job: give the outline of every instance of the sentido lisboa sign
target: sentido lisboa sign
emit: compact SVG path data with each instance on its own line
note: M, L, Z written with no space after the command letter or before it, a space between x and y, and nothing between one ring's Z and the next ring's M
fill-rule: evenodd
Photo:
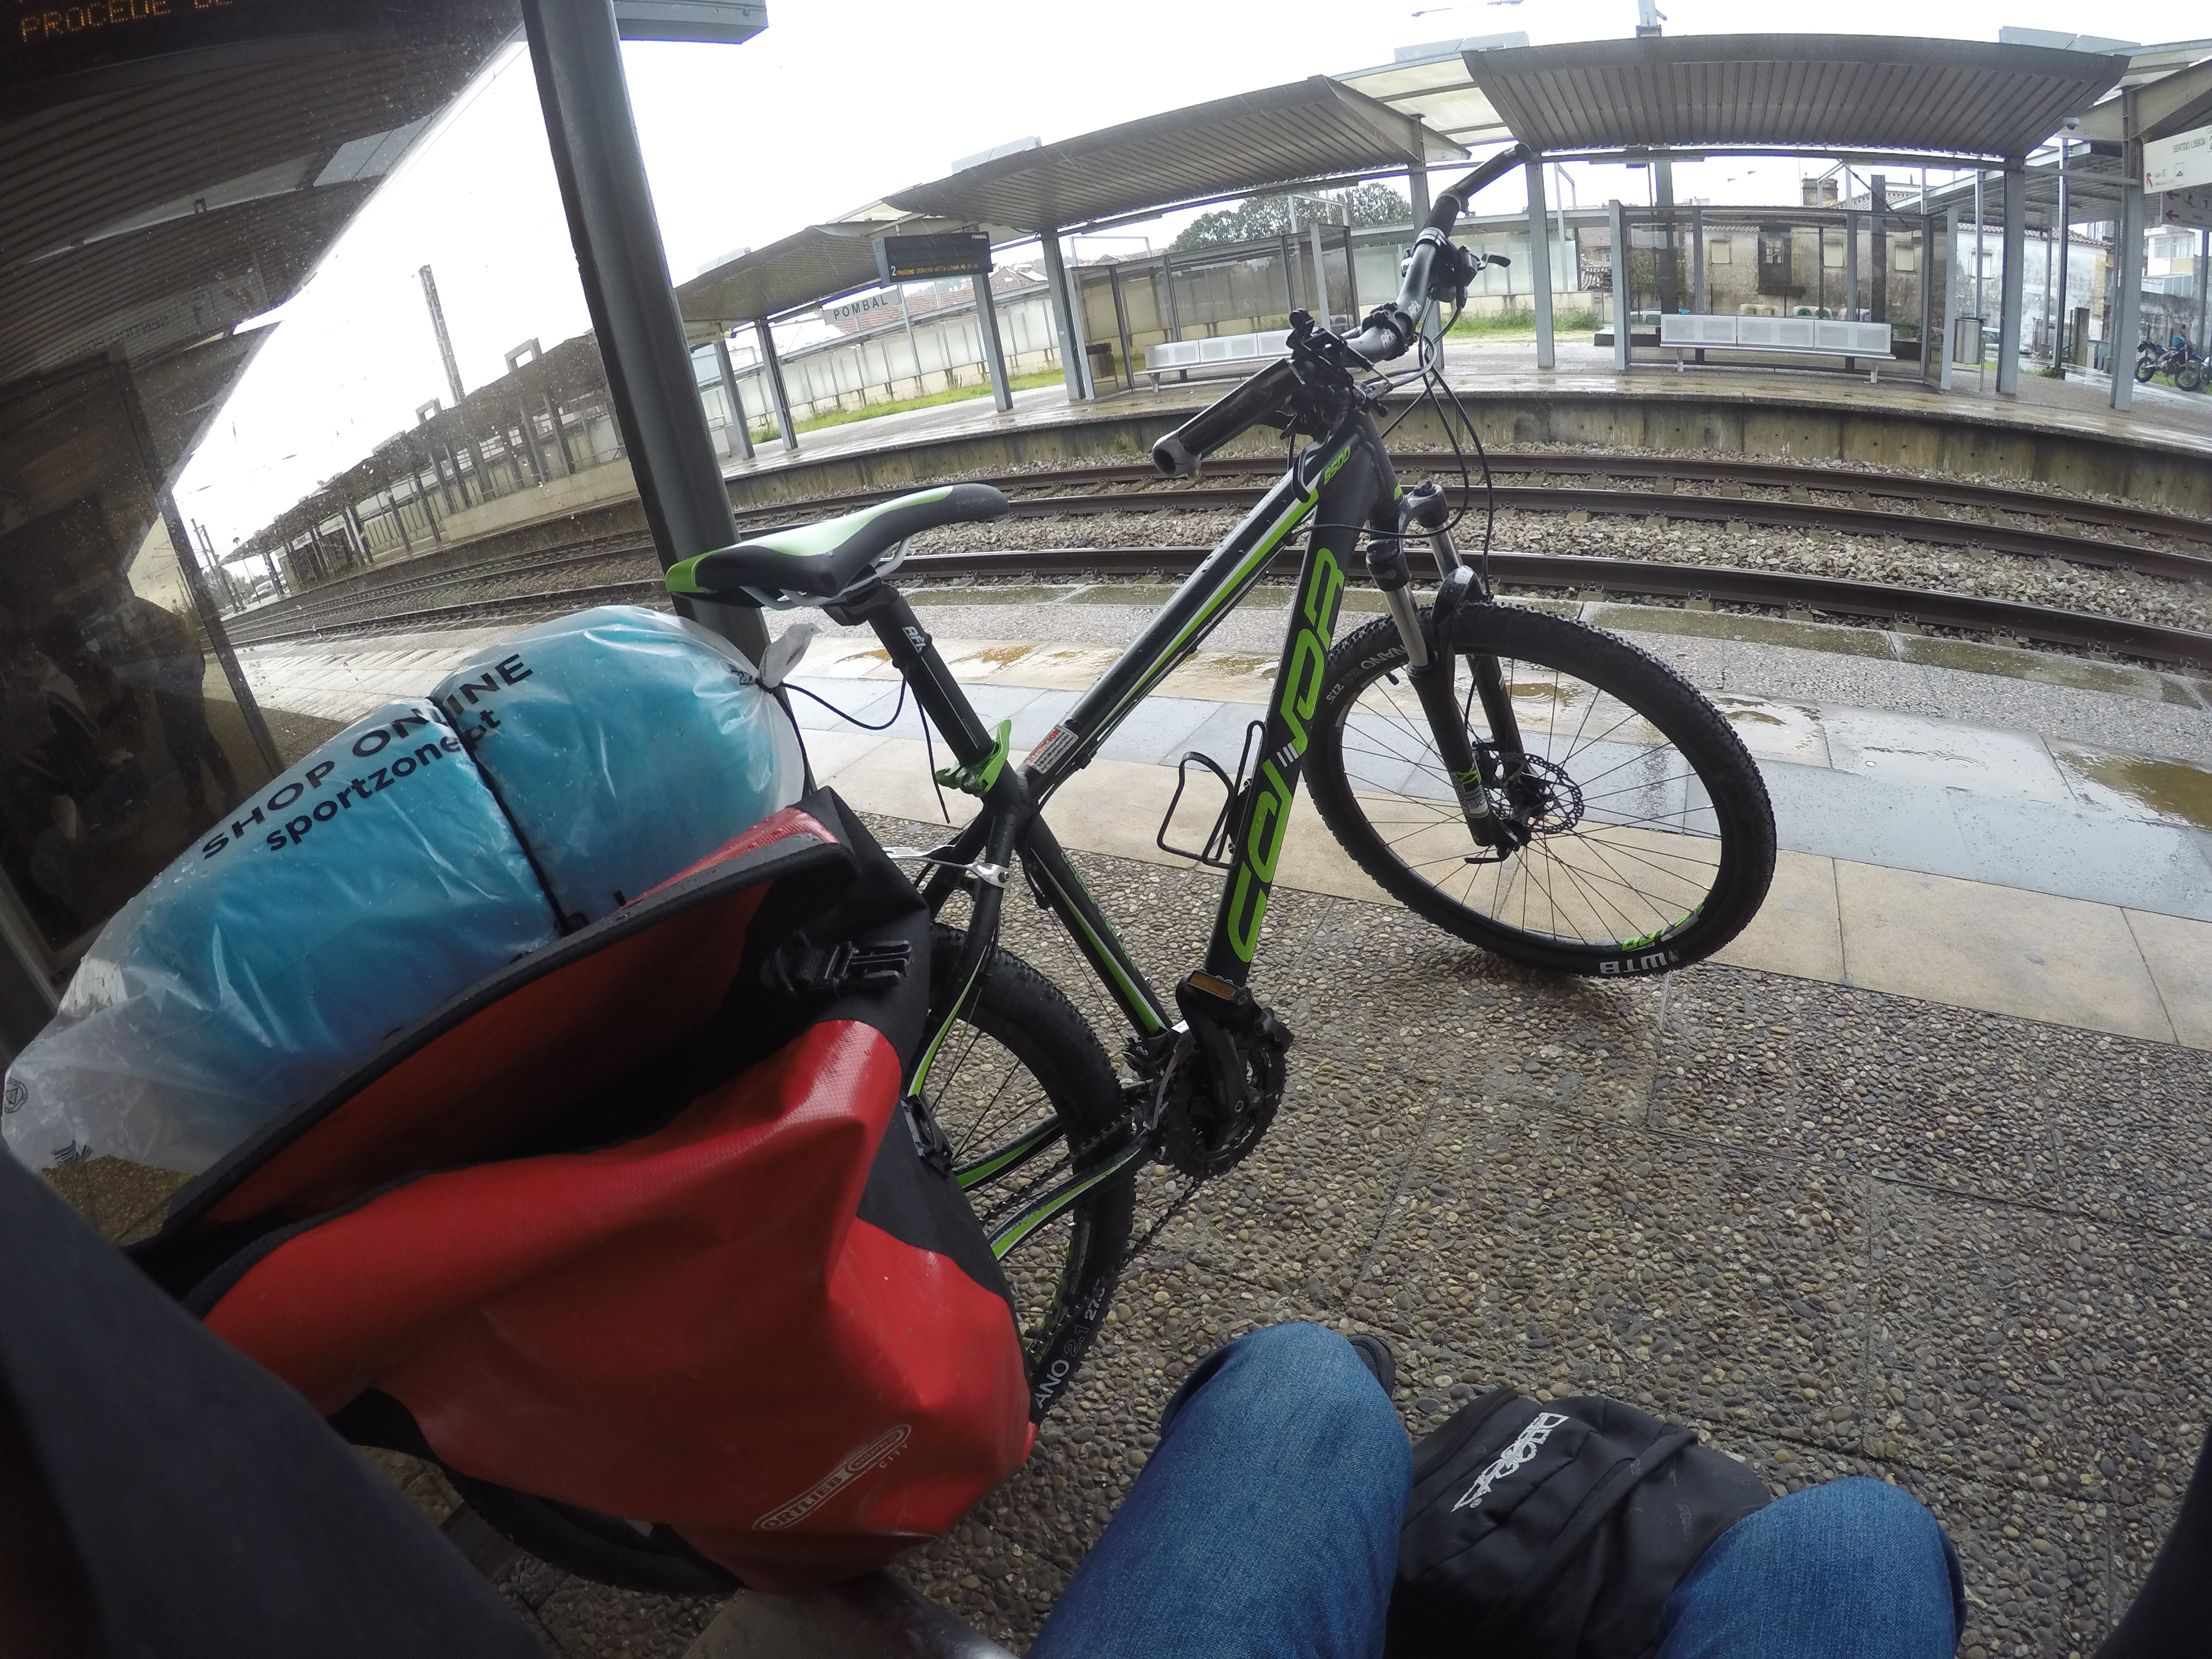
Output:
M2147 192L2179 191L2212 185L2212 125L2161 139L2145 140L2142 145L2144 173L2143 187Z

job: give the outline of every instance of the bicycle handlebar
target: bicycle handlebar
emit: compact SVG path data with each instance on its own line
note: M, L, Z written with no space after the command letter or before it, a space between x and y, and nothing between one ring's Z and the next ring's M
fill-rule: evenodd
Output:
M1488 159L1479 167L1438 195L1414 247L1399 295L1393 302L1371 313L1362 329L1346 341L1352 350L1371 364L1387 362L1402 355L1411 343L1431 296L1435 260L1440 249L1448 247L1450 231L1475 194L1529 159L1527 146L1517 143Z
M1449 246L1449 234L1475 194L1530 158L1527 146L1517 143L1496 155L1437 196L1416 241L1398 296L1370 313L1361 330L1344 343L1370 366L1401 356L1413 338L1430 298L1437 251ZM1272 364L1153 445L1155 467L1166 477L1194 477L1202 458L1256 423L1297 386L1297 377L1290 361Z

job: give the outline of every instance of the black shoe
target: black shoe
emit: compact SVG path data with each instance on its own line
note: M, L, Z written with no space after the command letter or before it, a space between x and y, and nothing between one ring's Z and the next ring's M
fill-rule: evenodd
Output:
M1394 1353L1388 1343L1379 1335L1364 1333L1346 1338L1386 1395L1394 1393L1396 1365Z

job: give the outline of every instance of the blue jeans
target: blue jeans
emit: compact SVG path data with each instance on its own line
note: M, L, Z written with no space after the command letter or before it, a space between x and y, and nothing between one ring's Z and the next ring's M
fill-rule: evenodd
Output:
M1112 1522L1069 1583L1029 1652L1030 1659L1231 1659L1231 1656L1312 1656L1312 1659L1377 1659L1411 1474L1410 1446L1391 1402L1343 1338L1318 1326L1292 1324L1262 1328L1218 1350L1198 1365L1163 1412L1159 1443Z
M1164 1412L1159 1446L1030 1650L1030 1659L1378 1659L1410 1476L1410 1449L1392 1405L1346 1341L1317 1326L1289 1324L1253 1333L1201 1361ZM1953 1653L1965 1613L1956 1557L1935 1519L1908 1495L1880 1481L1855 1478L1803 1491L1760 1510L1727 1530L1668 1601L1657 1659L1942 1659Z

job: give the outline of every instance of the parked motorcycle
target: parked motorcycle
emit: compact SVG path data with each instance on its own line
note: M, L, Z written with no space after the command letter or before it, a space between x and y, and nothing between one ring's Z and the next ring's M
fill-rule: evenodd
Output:
M2149 383L2157 374L2167 374L2180 390L2198 391L2204 386L2208 368L2207 359L2191 349L2185 335L2176 334L2163 346L2149 339L2140 343L2135 373L2138 383Z

